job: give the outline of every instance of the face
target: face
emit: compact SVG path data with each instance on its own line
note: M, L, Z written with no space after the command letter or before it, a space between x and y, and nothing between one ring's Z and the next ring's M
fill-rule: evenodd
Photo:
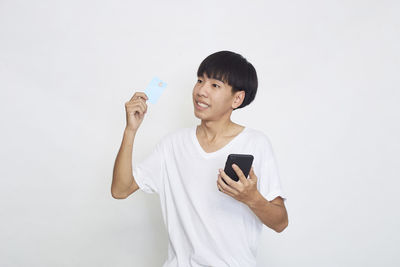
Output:
M192 96L193 100L195 116L200 119L205 120L217 120L221 118L225 115L230 115L233 109L239 106L242 102L244 98L244 91L235 92L235 94L232 94L232 87L226 83L222 81L210 78L209 79L205 73L202 77L198 77L198 79L194 87ZM207 105L197 104L198 101L206 104Z

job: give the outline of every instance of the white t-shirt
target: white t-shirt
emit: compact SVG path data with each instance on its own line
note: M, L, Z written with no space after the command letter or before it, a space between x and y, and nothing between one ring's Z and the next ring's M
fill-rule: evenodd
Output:
M203 150L198 141L196 134L196 126L176 130L166 135L157 143L152 153L139 164L133 163L133 175L140 189L147 193L155 193L159 194L163 218L169 236L168 257L162 267L202 267L206 266L219 267L249 267L256 266L257 249L260 235L264 224L247 205L218 190L217 183L219 167L224 169L228 154L250 154L254 156L253 166L255 174L258 178L257 187L260 193L269 201L279 196L286 200L279 177L277 166L271 144L268 137L260 131L247 127L226 145L217 151L208 153Z

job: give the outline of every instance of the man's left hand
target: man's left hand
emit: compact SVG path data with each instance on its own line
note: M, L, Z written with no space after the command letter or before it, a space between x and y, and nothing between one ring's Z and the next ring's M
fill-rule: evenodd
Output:
M235 164L231 165L239 178L239 180L235 181L226 174L223 169L219 169L217 184L219 190L224 193L234 198L239 201L243 202L245 204L252 202L257 195L258 190L257 189L257 177L255 174L252 166L249 173L249 180L245 177L241 169Z

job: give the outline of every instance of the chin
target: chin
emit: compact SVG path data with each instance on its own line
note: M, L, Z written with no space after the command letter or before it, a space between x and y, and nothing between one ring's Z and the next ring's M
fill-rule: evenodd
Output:
M195 117L199 118L200 119L205 119L206 117L206 115L201 112L197 111L195 107L194 108L194 113Z
M198 117L196 118L202 119L203 118L202 114L199 114L194 107L194 113L195 117Z

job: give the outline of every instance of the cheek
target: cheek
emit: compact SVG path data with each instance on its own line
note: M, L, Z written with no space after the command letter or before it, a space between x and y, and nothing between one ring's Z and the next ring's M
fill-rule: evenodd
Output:
M218 109L224 110L230 107L231 105L231 100L223 96L216 96L213 100L213 102L220 103L217 106L220 108Z
M192 95L195 96L196 96L197 92L198 94L198 90L197 86L194 86L193 90L192 91Z

